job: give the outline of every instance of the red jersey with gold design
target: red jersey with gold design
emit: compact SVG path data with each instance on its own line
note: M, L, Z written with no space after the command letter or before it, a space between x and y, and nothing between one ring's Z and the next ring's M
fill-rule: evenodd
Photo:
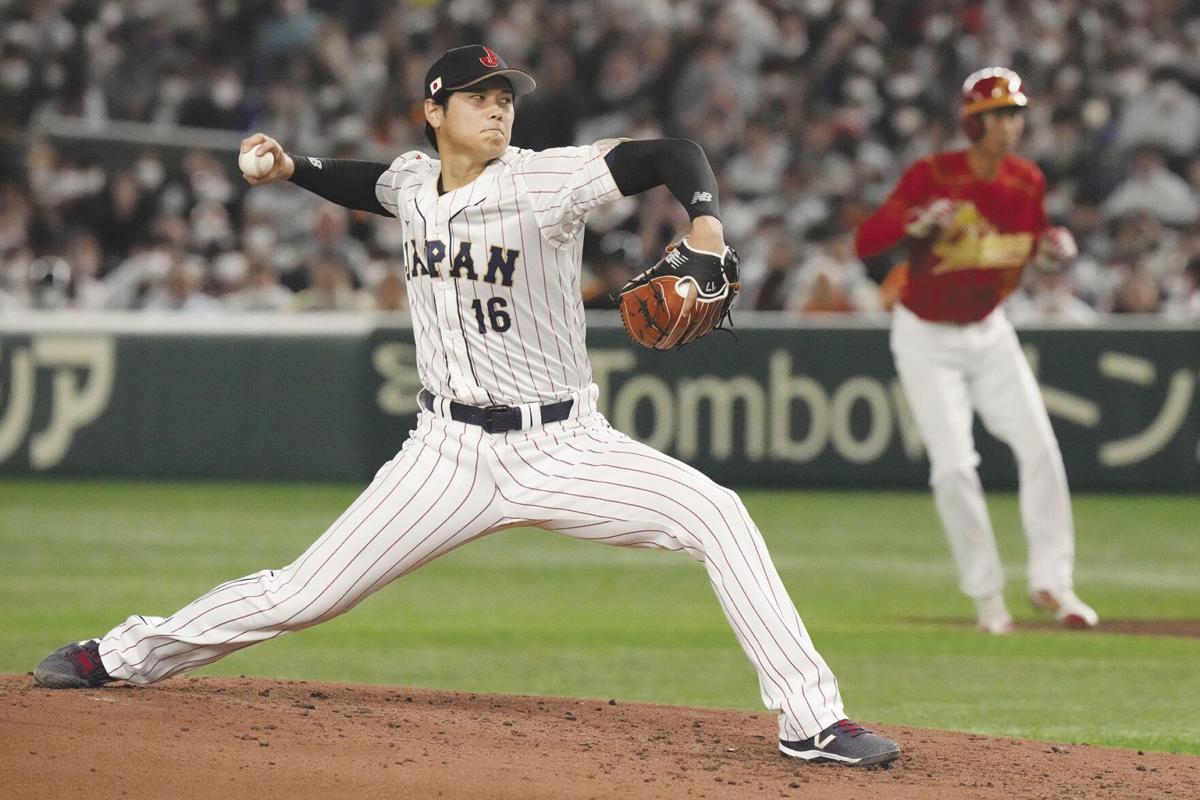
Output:
M861 224L856 234L856 249L862 258L886 251L907 237L904 230L916 213L941 197L955 203L952 221L927 240L909 239L909 276L898 300L920 317L929 321L965 323L981 320L1019 285L1021 271L1034 252L1038 237L1048 226L1044 210L1045 177L1035 164L1010 154L1003 159L994 178L985 180L971 171L965 150L937 154L917 162L907 170L884 204Z

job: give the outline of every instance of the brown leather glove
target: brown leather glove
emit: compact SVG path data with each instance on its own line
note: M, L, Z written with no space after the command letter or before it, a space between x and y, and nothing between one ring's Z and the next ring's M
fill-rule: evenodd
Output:
M624 285L620 291L620 312L626 331L634 341L645 347L664 350L686 345L720 327L729 314L731 305L739 290L737 253L728 246L721 255L692 249L685 239L669 246L663 259Z

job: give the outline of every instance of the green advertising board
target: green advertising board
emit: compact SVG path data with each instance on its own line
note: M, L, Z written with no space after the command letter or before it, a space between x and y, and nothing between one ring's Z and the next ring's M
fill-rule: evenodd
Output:
M0 326L0 474L42 474L365 480L399 448L416 420L418 380L411 330L403 325L376 325L366 318L243 322L226 318L180 327L105 319L89 324ZM927 462L892 365L885 328L878 326L743 326L733 335L715 335L682 350L664 353L636 348L612 317L600 317L589 329L589 347L602 410L615 426L731 485L791 487L920 487L927 481ZM1024 330L1019 333L1045 396L1074 489L1200 491L1200 329L1158 328ZM1010 451L977 426L982 476L988 486L1015 487L1016 473Z
M311 331L265 328L251 334L204 325L176 332L157 327L109 320L94 326L49 326L22 333L0 330L0 473L218 478L359 479L367 469L362 459L363 441L370 435L361 409L372 376L362 362L365 333L339 329Z

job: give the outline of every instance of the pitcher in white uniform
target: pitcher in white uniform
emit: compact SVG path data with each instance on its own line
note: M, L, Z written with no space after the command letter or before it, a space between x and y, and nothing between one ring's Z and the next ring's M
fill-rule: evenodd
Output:
M34 673L38 684L55 688L93 687L117 679L145 685L216 660L241 648L334 618L399 577L468 542L513 526L530 526L611 545L682 550L702 563L733 631L758 673L764 703L779 714L779 750L788 756L858 765L887 763L899 756L898 744L846 720L837 681L814 646L767 553L762 537L738 497L690 467L614 430L596 409L580 290L581 254L585 217L595 207L664 183L692 216L688 246L712 253L724 253L715 179L701 148L686 140L614 141L537 152L509 147L516 97L533 90L534 80L480 44L451 49L431 66L425 82L427 133L440 159L413 150L386 164L292 156L262 133L245 139L242 149L274 154L274 167L251 185L287 179L341 205L394 217L403 228L408 287L422 389L417 428L356 501L294 563L224 583L167 618L135 615L100 638L66 645L43 660Z

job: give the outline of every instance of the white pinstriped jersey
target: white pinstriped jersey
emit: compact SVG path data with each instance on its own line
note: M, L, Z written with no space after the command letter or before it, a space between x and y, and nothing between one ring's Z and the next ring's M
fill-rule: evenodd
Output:
M405 261L419 372L423 386L438 395L473 405L549 402L582 390L591 383L591 368L585 348L585 319L580 288L580 266L584 224L589 210L621 197L603 156L616 141L584 146L534 151L510 147L470 184L440 196L437 190L440 162L416 150L397 157L375 186L378 201L404 225Z

